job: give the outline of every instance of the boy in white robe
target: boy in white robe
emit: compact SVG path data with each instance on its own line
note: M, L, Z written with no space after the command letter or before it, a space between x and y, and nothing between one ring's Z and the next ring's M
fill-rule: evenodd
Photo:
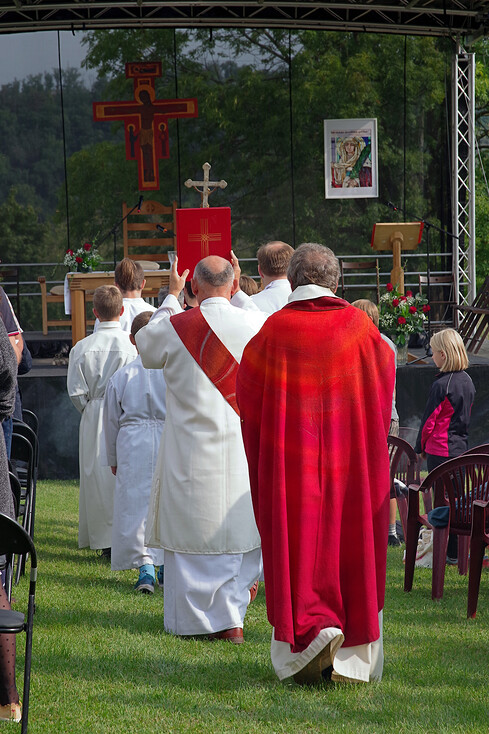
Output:
M146 547L144 540L151 485L166 414L165 394L166 386L162 370L148 370L144 368L139 355L135 360L118 370L109 380L105 394L103 423L108 464L116 477L112 534L111 570L139 569L139 577L135 587L138 592L153 593L155 585L155 565L159 565L158 584L163 587L163 572L164 550ZM153 311L146 311L137 315L133 321L130 336L131 343L135 345L135 334L148 323Z
M114 282L121 292L123 299L124 310L120 319L120 326L123 331L130 333L133 320L139 313L146 311L154 312L156 309L142 298L142 292L146 282L142 266L137 262L129 258L124 258L115 266L114 277ZM94 327L94 333L98 330L100 321L96 320Z
M105 446L102 439L103 400L107 383L116 370L136 358L137 352L128 335L120 329L119 318L123 310L122 296L117 286L101 286L94 291L93 310L100 323L98 331L76 343L70 353L67 380L67 390L72 402L81 415L79 438L80 489L79 500L79 548L88 547L95 549L102 549L104 557L110 558L114 485L115 479L109 467L102 464L101 458L105 459Z

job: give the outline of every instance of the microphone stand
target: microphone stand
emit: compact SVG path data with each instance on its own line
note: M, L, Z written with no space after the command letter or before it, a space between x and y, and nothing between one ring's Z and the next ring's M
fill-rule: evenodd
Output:
M430 233L431 229L437 230L437 231L454 239L459 239L459 237L450 232L441 228L429 221L412 213L410 213L401 207L397 207L390 202L387 202L386 205L396 211L402 212L405 217L411 218L422 223L427 232L426 242L427 274L427 298L429 303L430 301L431 290L430 277ZM428 338L431 339L431 309L428 313ZM428 345L426 348L426 356L432 356L427 352L431 352L428 341ZM453 252L452 254L452 270L453 268ZM420 360L413 360L411 364L415 362Z
M116 266L116 251L117 235L117 231L121 224L137 209L141 209L142 199L140 196L138 201L127 213L127 214L120 219L99 242L98 245L99 246L105 241L107 240L110 235L113 235L113 255L114 271Z

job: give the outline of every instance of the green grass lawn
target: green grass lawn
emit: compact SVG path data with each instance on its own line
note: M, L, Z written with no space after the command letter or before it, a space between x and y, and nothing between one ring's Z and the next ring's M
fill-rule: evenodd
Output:
M402 549L389 548L386 602L384 614L384 677L382 683L356 686L327 685L309 689L277 681L269 659L270 627L267 621L263 584L245 619L245 644L239 647L228 643L178 639L163 632L163 593L158 588L153 596L137 595L133 590L137 571L110 572L110 566L96 557L93 551L77 549L77 483L46 481L38 484L36 532L39 566L34 634L29 731L74 734L90 732L107 734L169 732L385 732L391 734L406 732L486 732L489 728L489 577L484 569L477 618L466 620L467 579L458 575L456 568L447 568L444 599L438 604L430 600L431 571L416 568L413 593L403 593ZM23 609L28 584L25 576L13 594ZM24 635L18 642L18 686L21 691Z

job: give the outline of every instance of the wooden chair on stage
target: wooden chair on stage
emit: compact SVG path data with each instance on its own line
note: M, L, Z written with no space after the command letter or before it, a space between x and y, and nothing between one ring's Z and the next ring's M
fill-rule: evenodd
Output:
M443 593L448 537L449 533L453 533L464 540L471 536L473 504L477 501L487 502L489 498L489 454L465 454L453 459L450 459L430 472L419 486L413 485L409 488L404 590L409 592L412 588L419 530L422 524L430 527L427 516L420 514L419 501L420 494L434 490L434 508L448 507L449 511L449 524L445 527L433 527L433 559L432 582L432 600L442 599ZM458 565L460 574L467 574L467 558L465 552L459 553Z
M458 320L457 315L455 297L455 285L453 272L442 275L430 275L429 280L427 275L419 275L419 292L423 294L423 288L425 288L425 297L429 298L429 303L431 307L431 312L430 323L432 331L437 329L444 328L448 326L456 328Z
M379 264L378 259L366 261L349 261L340 259L341 287L341 297L347 300L346 295L347 291L366 291L375 290L377 306L380 302ZM355 275L364 277L373 273L375 277L375 284L363 284L359 283L345 282L345 274Z
M459 305L455 306L456 310L461 312L463 317L458 330L464 342L467 351L474 354L478 353L489 334L489 277L485 277L483 285L471 306Z
M64 304L64 287L60 285L53 286L48 293L45 276L39 276L38 280L41 290L42 318L42 331L43 335L48 335L48 327L61 326L71 330L72 325L72 321L70 317L54 319L48 318L48 304ZM86 293L86 301L93 301L93 293ZM87 320L87 324L93 325L96 320L92 319Z
M48 327L53 326L63 326L71 329L72 322L70 318L58 319L48 319L48 304L54 303L59 304L64 304L64 289L62 285L54 286L53 285L48 294L45 276L39 276L38 280L41 290L42 314L42 331L43 335L48 335Z
M149 262L155 263L168 262L167 250L176 250L176 212L177 204L175 200L170 206L166 206L156 201L143 201L139 210L131 211L124 201L122 207L123 219L123 234L124 256L139 261L144 268L143 262L147 261L150 270Z

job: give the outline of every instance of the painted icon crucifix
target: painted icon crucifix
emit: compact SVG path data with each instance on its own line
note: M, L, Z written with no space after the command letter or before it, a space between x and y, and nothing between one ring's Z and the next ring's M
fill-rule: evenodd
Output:
M140 191L159 190L159 177L158 160L169 158L169 145L168 118L198 117L197 98L160 100L156 99L155 86L155 79L162 75L161 62L139 62L125 64L125 77L134 81L134 101L98 102L93 103L93 116L95 121L120 120L124 122L126 150L126 160L136 160L138 164L139 186Z

